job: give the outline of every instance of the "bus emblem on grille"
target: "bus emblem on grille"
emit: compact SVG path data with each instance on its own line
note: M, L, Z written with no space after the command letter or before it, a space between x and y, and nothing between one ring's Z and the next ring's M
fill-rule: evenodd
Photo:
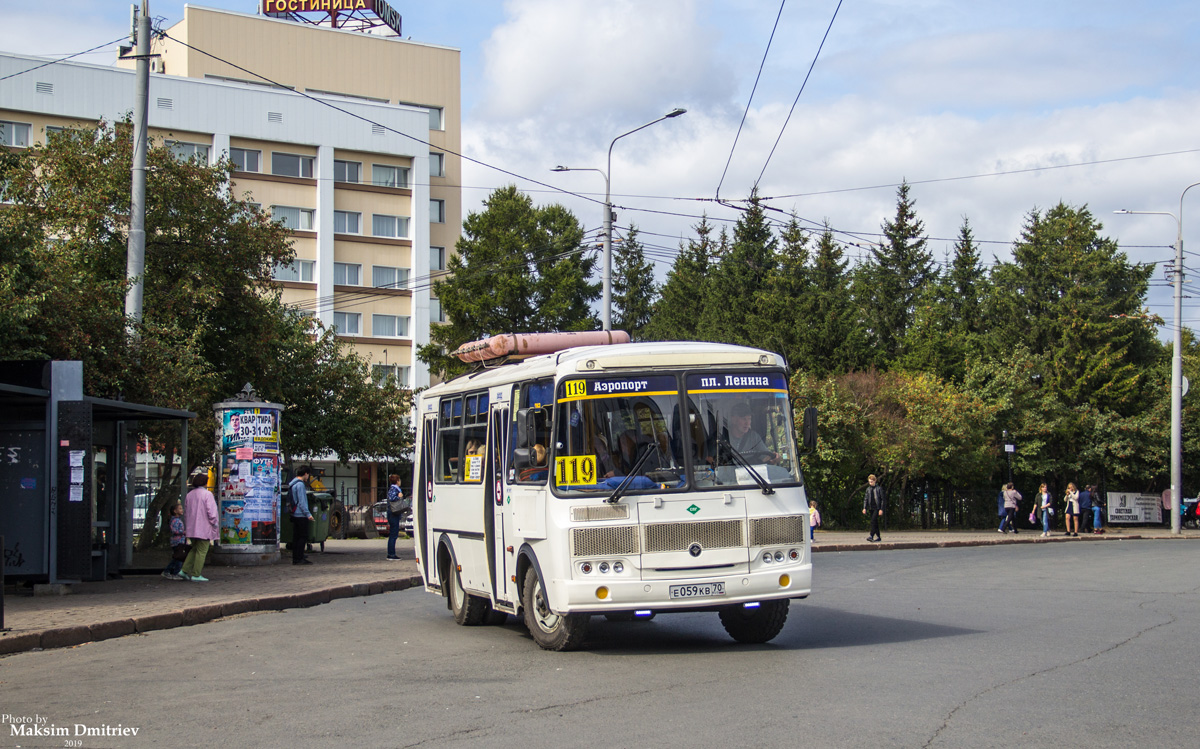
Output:
M702 546L698 543L694 543L690 545L688 550L690 555L694 557L699 557L702 552Z

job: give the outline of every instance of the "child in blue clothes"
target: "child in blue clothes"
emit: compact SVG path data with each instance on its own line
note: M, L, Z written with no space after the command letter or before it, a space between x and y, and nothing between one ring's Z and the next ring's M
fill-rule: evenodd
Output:
M176 502L171 509L171 517L170 521L172 558L161 575L166 579L180 580L184 579L180 574L185 559L188 551L188 547L183 517L183 506Z

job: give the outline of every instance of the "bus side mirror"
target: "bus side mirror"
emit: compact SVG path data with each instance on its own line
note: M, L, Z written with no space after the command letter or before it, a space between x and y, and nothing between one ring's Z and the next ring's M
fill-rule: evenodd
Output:
M805 452L810 453L816 450L817 442L817 407L810 406L805 409L803 413L803 443Z
M545 420L545 411L540 408L526 408L517 410L516 415L517 439L516 448L529 450L538 441L539 427Z
M533 462L533 451L529 448L517 448L513 450L513 467L519 471L532 466Z

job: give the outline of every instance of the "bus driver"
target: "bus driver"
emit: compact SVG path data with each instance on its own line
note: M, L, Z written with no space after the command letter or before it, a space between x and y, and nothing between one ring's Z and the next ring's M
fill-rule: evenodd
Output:
M779 455L769 449L759 434L753 429L752 420L752 410L749 404L745 402L739 402L734 406L729 423L729 444L749 462L764 461L771 464L777 464L779 460Z

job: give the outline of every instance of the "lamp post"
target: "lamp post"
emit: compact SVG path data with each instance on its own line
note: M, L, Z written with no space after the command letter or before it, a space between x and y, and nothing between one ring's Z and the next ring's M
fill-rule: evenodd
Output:
M611 142L608 150L607 171L596 168L573 168L559 165L553 168L554 172L581 171L595 171L601 173L605 179L606 188L604 205L603 228L604 233L603 248L604 260L602 282L602 330L611 330L612 230L612 222L613 214L611 200L610 182L612 153L613 148L618 140L664 120L677 117L686 113L686 109L676 108L661 117L615 137Z
M1183 252L1182 222L1184 197L1190 188L1200 185L1197 181L1185 187L1180 196L1180 206L1178 215L1168 212L1119 210L1114 213L1136 215L1165 215L1173 217L1177 224L1177 236L1175 244L1175 262L1172 270L1174 290L1174 325L1171 392L1171 531L1174 536L1181 533L1180 510L1182 502L1182 404L1183 386L1182 363L1182 308Z

